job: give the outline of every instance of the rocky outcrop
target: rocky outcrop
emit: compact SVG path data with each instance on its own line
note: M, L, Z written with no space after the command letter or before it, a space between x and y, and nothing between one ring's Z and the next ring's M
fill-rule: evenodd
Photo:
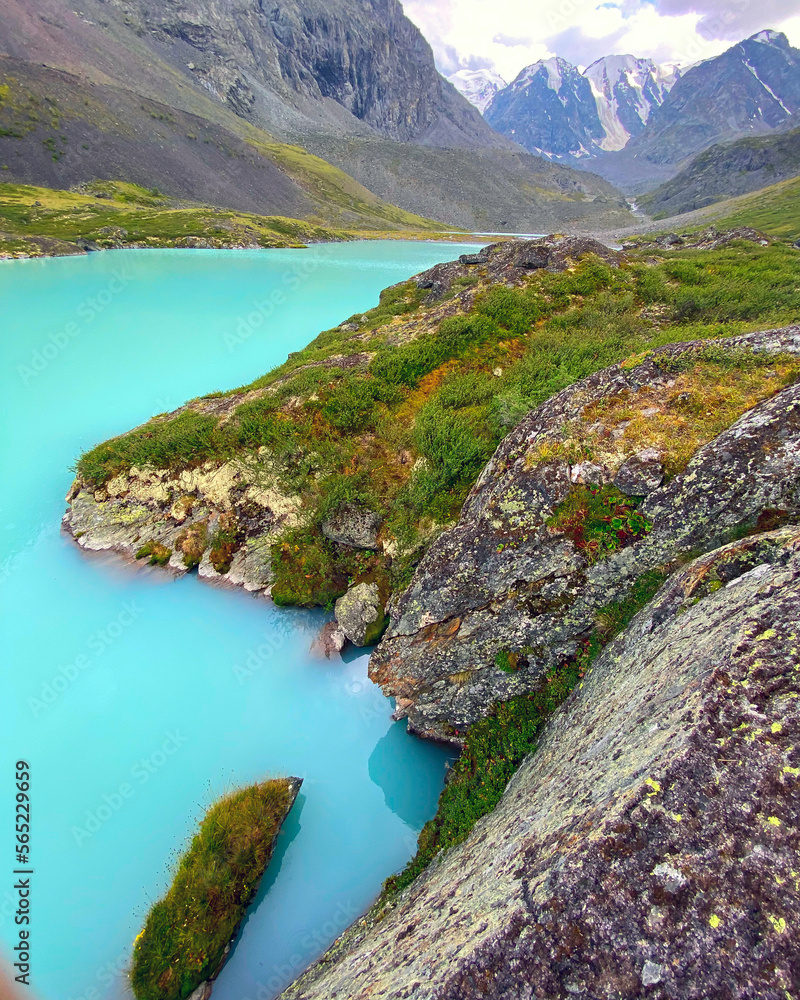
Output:
M397 700L397 718L407 717L412 731L459 744L466 729L494 705L533 688L547 671L575 655L603 607L622 599L640 576L695 551L708 551L732 536L800 515L800 384L783 388L767 374L760 401L746 394L729 411L731 426L720 434L712 414L694 423L685 416L694 408L708 409L701 387L704 358L740 352L800 353L800 328L794 327L717 342L672 345L608 368L559 393L530 414L503 441L467 499L458 524L441 535L428 550L407 590L390 604L391 624L370 661L370 677ZM599 488L620 479L627 493L636 472L645 498L634 512L622 502L613 518L605 507L592 515L592 504L605 502ZM587 523L606 518L609 533L592 542L584 532ZM517 653L515 671L503 670L503 653ZM666 470L671 474L657 489L655 480Z
M524 998L616 997L620 1000L776 997L792 994L800 976L800 888L796 873L800 834L800 701L797 606L800 601L800 528L795 526L728 545L689 564L673 576L623 634L606 648L585 680L544 731L538 749L519 769L494 812L479 821L466 841L439 859L388 908L376 909L350 929L326 956L284 994L284 1000L516 1000Z
M627 242L622 245L623 250L646 248L652 246L662 249L693 249L712 250L719 249L738 241L753 242L766 247L775 241L763 232L750 227L744 226L721 231L712 226L702 231L679 234L667 233L652 237L644 236Z
M451 291L456 282L478 278L499 284L516 285L523 283L530 272L545 269L552 272L562 272L574 266L583 256L591 254L613 267L617 267L625 259L623 255L590 237L560 236L553 234L536 240L512 241L485 246L479 253L461 255L457 261L440 263L417 276L416 283L419 289L428 291L426 303L433 303Z
M235 461L220 465L208 462L200 468L174 473L164 470L134 468L110 480L102 490L92 492L77 479L67 498L69 506L61 525L86 550L115 552L134 559L146 559L181 574L197 567L200 578L229 583L253 592L266 591L272 581L270 555L273 542L284 531L300 522L300 499L283 494L268 466L255 459L248 461Z
M363 582L349 589L335 604L336 621L344 634L355 646L361 647L373 644L377 641L385 628L387 621L379 588L376 583Z

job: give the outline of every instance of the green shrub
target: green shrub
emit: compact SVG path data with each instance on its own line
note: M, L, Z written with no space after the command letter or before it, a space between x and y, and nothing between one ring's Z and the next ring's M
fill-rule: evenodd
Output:
M339 381L333 390L326 394L324 402L321 407L322 414L329 423L343 433L357 433L374 426L377 416L376 404L380 401L388 402L398 398L397 392L390 386L384 386L375 379L349 374Z
M439 489L447 491L460 485L471 484L494 450L495 444L480 433L482 429L472 413L440 406L435 397L418 415L415 428L415 439L419 451L430 463L429 469L434 473Z
M136 560L148 559L148 564L152 566L163 566L167 564L172 554L172 550L151 538L150 540L140 547L135 556Z
M187 411L168 420L153 421L134 431L99 445L84 454L77 464L77 473L87 483L98 489L109 479L133 466L178 469L199 463L213 455L216 449L214 434L217 424L214 418Z
M336 599L344 594L349 586L346 572L337 565L337 555L334 545L318 531L307 529L296 529L287 533L281 542L273 545L271 560L275 579L271 591L273 601L279 606L313 607L317 606L330 607Z
M642 498L630 498L610 486L600 487L579 485L572 488L568 497L558 505L547 522L548 526L566 535L587 558L592 561L628 545L649 532L653 525L636 509Z

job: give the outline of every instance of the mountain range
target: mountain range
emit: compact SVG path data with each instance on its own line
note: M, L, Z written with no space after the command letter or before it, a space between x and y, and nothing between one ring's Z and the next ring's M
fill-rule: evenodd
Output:
M629 220L625 202L614 188L597 177L547 164L492 129L475 108L437 72L430 47L396 0L200 0L83 0L78 11L66 0L0 0L0 163L3 179L65 188L101 177L127 180L175 196L263 214L286 215L339 225L386 227L403 223L393 207L447 224L472 229L528 229Z
M630 193L645 191L672 177L688 165L691 158L714 144L790 129L800 106L800 51L792 47L784 34L766 29L737 44L719 56L684 70L628 55L613 55L599 60L583 70L558 57L535 63L523 70L513 82L496 93L483 113L492 127L534 154L594 171Z
M523 70L510 85L496 94L485 110L485 118L496 130L520 143L529 151L554 159L580 160L623 148L631 137L642 133L653 110L661 105L680 75L676 67L659 67L650 60L624 55L601 59L582 71L565 60L557 57L535 63Z

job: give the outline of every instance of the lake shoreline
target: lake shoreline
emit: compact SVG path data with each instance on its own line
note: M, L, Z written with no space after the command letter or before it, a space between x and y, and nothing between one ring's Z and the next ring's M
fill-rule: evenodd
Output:
M182 246L168 243L152 244L139 242L108 247L83 248L74 243L35 236L26 238L32 241L57 244L58 246L39 248L39 252L3 252L0 248L0 262L65 257L86 257L96 253L119 250L228 250L233 251L289 249L306 250L316 246L330 245L348 242L361 242L389 240L439 244L486 243L507 239L520 239L520 234L508 234L508 236L449 232L440 234L391 232L379 232L373 233L356 232L333 239L310 240L302 244L292 243L278 244L267 247L244 242L213 244L207 240L198 238L197 243Z

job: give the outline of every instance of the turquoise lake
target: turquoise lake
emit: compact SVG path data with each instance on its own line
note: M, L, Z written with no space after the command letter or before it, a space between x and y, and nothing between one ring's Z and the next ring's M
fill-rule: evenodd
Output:
M410 737L390 720L391 704L368 680L366 652L331 663L308 655L325 614L277 609L264 599L124 564L113 556L85 556L58 530L74 461L83 449L198 395L250 382L308 343L318 333L375 304L381 289L473 247L465 245L386 241L327 245L304 250L232 251L116 251L75 258L0 262L0 417L2 602L0 606L0 741L0 940L6 959L17 939L13 913L13 770L16 759L27 759L32 768L32 986L40 1000L104 1000L129 996L125 971L132 943L148 910L169 884L170 868L204 810L219 793L268 776L294 773L305 782L235 951L214 988L214 1000L270 1000L374 900L383 879L406 864L423 823L433 815L446 770L446 751Z

